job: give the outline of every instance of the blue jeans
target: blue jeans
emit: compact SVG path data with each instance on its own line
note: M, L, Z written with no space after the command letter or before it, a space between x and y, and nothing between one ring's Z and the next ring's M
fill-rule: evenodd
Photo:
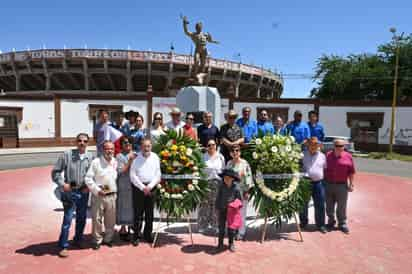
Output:
M312 182L312 198L314 203L315 223L317 227L321 227L325 225L325 187L323 181L318 181L316 182ZM302 211L299 215L300 217L300 221L302 225L307 225L308 223L308 203L307 203Z
M76 223L74 241L78 242L82 240L83 236L84 229L86 224L87 210L89 196L89 192L85 193L79 190L74 190L70 192L62 192L61 200L62 200L64 211L64 216L59 239L59 246L62 248L66 248L69 246L68 241L69 232L73 217L76 210Z

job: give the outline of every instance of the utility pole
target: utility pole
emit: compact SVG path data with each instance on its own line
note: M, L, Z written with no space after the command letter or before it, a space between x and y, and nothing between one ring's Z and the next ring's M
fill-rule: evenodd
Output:
M395 70L393 84L393 92L392 107L391 120L390 137L389 150L389 154L393 154L393 148L394 134L396 119L395 119L396 114L397 100L397 89L398 73L399 59L399 55L400 47L399 42L403 35L399 36L396 35L396 28L392 27L390 31L393 35L393 40L395 43Z

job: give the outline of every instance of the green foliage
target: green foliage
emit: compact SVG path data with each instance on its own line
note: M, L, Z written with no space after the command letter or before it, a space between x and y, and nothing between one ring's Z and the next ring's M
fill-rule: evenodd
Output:
M326 99L341 99L364 100L369 99L388 100L392 99L393 89L393 82L395 66L395 57L396 47L395 40L378 47L377 53L373 54L366 54L350 55L345 57L333 55L328 56L324 55L319 58L316 66L314 80L317 80L318 86L311 91L311 97ZM412 34L399 40L399 64L398 89L399 99L404 100L408 98L412 98Z

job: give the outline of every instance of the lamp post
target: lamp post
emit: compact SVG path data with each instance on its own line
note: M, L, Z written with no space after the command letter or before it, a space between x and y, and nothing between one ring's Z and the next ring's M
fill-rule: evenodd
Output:
M393 35L393 40L395 43L395 70L393 84L393 89L392 108L391 121L390 136L389 153L392 154L393 152L394 130L395 130L395 118L397 99L397 83L398 77L399 55L399 40L401 39L402 35L397 37L396 32L396 28L392 27L390 31Z

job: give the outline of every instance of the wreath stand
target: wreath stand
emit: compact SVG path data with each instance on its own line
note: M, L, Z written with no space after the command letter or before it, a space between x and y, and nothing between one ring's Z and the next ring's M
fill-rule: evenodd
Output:
M301 230L298 215L297 217L298 213L296 212L295 211L293 215L294 217L296 226L298 231L300 242L303 242L303 238ZM268 217L266 215L264 218L264 222L262 231L261 236L261 243L263 243L265 241L267 230ZM284 174L280 175L270 175L268 176L275 177L279 177L281 178L285 176L285 177L289 177L290 174ZM296 174L292 174L294 176L296 176ZM256 220L258 217L259 216L256 216Z
M152 245L152 248L155 248L156 243L159 237L159 233L161 228L167 227L168 229L169 225L169 218L168 216L166 217L167 223L166 225L161 226L161 223L163 219L163 211L160 211L159 222L156 229ZM188 231L190 235L191 245L192 246L194 245L192 229L190 220L190 216L187 216L188 227Z
M298 220L297 214L295 211L294 216L294 217L298 232L299 236L300 242L304 242L301 230L299 221ZM267 231L267 225L268 217L265 217L262 231L261 236L261 242L262 244L265 240L266 235ZM256 218L257 220L257 217Z

